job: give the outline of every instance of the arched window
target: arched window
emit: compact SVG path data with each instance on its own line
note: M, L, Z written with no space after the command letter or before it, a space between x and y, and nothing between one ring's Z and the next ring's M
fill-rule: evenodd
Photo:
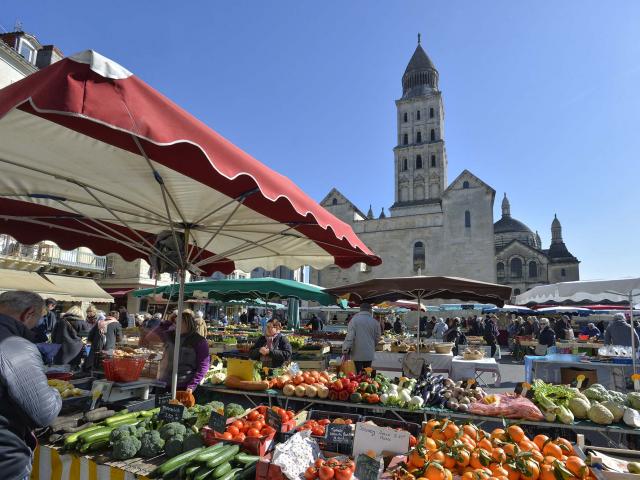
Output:
M419 130L416 134L416 141L417 143L421 143L422 142L421 133Z
M403 137L403 143L404 145L408 145L408 134L405 133Z
M332 201L332 205L337 205L338 203L338 202L337 198L333 198Z
M513 258L510 263L510 276L513 278L521 278L522 276L522 263L521 259L517 258Z
M405 112L403 116L403 121L406 123L408 120L408 114Z
M502 262L498 262L497 265L497 276L500 277L504 277L505 273L504 263Z
M431 141L435 141L435 131L436 130L432 129L430 131L430 139Z
M466 228L470 228L471 226L471 215L469 210L465 211L465 226Z
M402 161L402 171L407 171L408 169L408 162L406 158L405 157Z
M421 119L421 114L420 110L417 110L416 115L416 119L419 120Z
M421 155L417 155L416 157L415 168L418 169L422 169L423 167L422 159Z
M538 274L538 272L537 263L534 261L530 261L528 266L529 272L529 277L532 278L537 278Z
M561 271L561 275L562 277L566 277L566 269L562 268Z
M434 109L432 106L429 111L429 114L430 118L434 118Z
M414 271L418 271L418 269L424 270L425 266L425 251L424 242L419 241L414 244L413 251L413 265Z
M435 155L431 155L431 167L436 167L436 157Z
M463 184L463 189L468 189L469 187L470 186L468 181L464 181Z

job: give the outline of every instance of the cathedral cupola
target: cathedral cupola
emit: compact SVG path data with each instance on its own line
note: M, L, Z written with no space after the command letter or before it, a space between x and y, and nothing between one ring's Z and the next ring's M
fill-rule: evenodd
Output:
M403 94L403 98L405 98L422 95L434 90L438 91L438 79L439 75L434 65L421 46L420 34L418 34L418 44L411 58L402 78Z
M562 228L560 223L558 219L557 220L557 215L554 215L554 219L552 222L551 230L552 234L552 243L559 243L563 242L562 235Z
M505 217L510 217L510 205L509 201L505 192L501 207L502 209L502 216Z

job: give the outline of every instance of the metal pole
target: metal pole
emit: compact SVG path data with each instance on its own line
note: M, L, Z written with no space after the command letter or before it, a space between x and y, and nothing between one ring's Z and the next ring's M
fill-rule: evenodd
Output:
M636 348L637 348L635 340L636 337L635 332L633 317L633 290L630 290L628 295L629 297L629 307L631 330L632 330L631 335L632 359L632 374L635 375L636 373Z
M181 342L181 331L182 317L184 309L184 300L187 265L188 261L186 257L189 241L189 230L185 229L185 253L182 259L182 264L179 272L179 287L178 312L176 320L175 337L173 357L171 383L171 388L172 398L176 399L177 383L177 377L178 371L180 346Z
M420 329L421 321L421 312L422 314L421 307L421 294L418 294L418 340L417 353L420 353L421 343L421 327Z

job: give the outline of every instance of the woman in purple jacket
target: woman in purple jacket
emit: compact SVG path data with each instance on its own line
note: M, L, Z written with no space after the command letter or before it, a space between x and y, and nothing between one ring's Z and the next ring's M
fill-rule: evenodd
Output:
M183 311L181 329L177 382L177 389L193 392L203 379L210 366L209 346L207 340L197 333L197 326L194 313L188 309ZM175 331L169 331L166 336L164 353L159 370L158 378L166 382L169 389L173 367L173 359L175 340Z

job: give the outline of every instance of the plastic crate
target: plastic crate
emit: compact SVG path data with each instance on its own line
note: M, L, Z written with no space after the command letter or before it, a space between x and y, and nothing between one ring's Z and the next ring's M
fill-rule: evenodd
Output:
M227 444L240 446L242 450L252 455L263 456L273 448L274 444L273 439L274 441L275 432L270 435L261 437L246 437L243 442L238 442L231 440L227 440L220 438L221 435L206 425L201 430L204 443L208 446L214 445L223 441Z
M420 436L421 430L421 426L415 423L379 417L371 416L364 416L362 420L364 422L370 421L374 423L380 427L387 427L395 429L402 429L408 431L412 435L416 437Z
M347 419L351 420L354 426L358 422L362 421L362 416L357 414L342 413L314 410L308 412L307 420L313 420L328 419L331 421L338 418ZM353 443L347 444L338 444L327 442L325 431L325 436L310 436L316 440L321 449L320 450L338 453L347 455L351 455L353 447ZM298 432L298 428L282 434L284 442L293 435Z
M106 379L110 381L119 382L131 382L139 380L140 377L145 365L146 361L144 358L136 357L122 357L120 358L115 357L111 358L105 358L103 361L103 366Z

